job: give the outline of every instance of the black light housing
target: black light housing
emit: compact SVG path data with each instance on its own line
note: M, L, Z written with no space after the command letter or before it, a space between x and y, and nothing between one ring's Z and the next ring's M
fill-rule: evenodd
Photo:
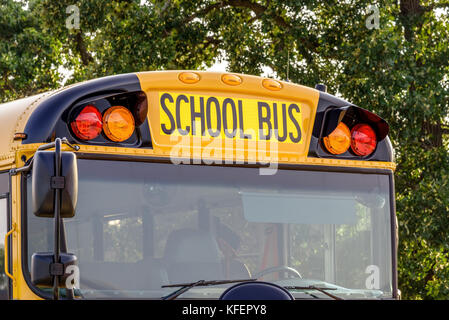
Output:
M67 124L56 129L63 135L69 136L72 143L96 145L134 147L139 147L151 145L151 138L149 135L149 127L147 118L148 112L148 103L146 94L142 91L134 91L136 92L104 93L100 93L95 96L91 96L80 100L66 111L66 116L62 118ZM129 135L121 136L117 139L112 133L113 139L111 136L107 119L109 114L108 111L118 107L125 109L132 115L133 129ZM79 116L88 108L90 113L82 118ZM82 128L86 132L80 133L78 127ZM117 115L109 119L112 119L117 122Z
M379 141L383 140L388 134L390 127L387 122L376 114L372 112L362 108L354 106L346 106L348 107L330 108L325 111L324 118L324 124L322 128L321 134L321 138L328 136L338 125L342 121L351 128L358 123L364 123L369 124L376 132L378 142Z
M389 126L386 121L377 115L365 109L351 105L335 106L337 105L328 105L319 111L316 118L311 142L309 152L309 156L315 157L354 160L385 161L392 161L392 149L390 141L388 138ZM346 152L335 154L329 151L326 147L326 140L342 122L351 132L351 145ZM370 148L364 148L363 152L360 148L364 143L366 139ZM364 130L353 131L354 128L359 128L363 124ZM371 140L374 132L375 143ZM371 130L370 135L366 136L366 132ZM370 130L365 130L368 126Z
M325 111L323 125L320 138L322 138L329 135L338 125L342 121L351 128L356 124L361 123L365 123L370 125L376 132L377 137L378 141L383 140L388 134L389 130L389 126L387 122L383 119L377 115L365 109L359 107L353 106L345 106L347 107L330 108Z

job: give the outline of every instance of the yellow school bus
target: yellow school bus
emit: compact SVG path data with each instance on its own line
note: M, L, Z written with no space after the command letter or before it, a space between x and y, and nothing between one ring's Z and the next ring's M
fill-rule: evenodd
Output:
M241 74L194 71L159 71L118 75L92 80L0 105L0 217L1 253L0 294L2 299L225 299L267 298L259 295L266 291L291 299L397 299L396 224L393 175L395 167L387 123L366 106L358 106L327 93L322 85L312 88L288 82Z

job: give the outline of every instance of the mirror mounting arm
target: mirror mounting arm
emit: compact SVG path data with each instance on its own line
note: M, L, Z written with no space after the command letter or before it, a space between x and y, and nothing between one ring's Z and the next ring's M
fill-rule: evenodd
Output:
M60 215L61 203L61 190L60 185L53 185L53 183L51 187L54 189L54 212L55 210L54 219L54 225L55 229L54 236L54 262L52 266L51 265L51 270L58 270L59 272L53 272L53 296L55 301L59 299L59 277L60 269L64 267L60 262L60 225L61 219ZM61 139L56 137L55 142L55 175L52 179L52 181L57 180L55 181L61 180L61 160ZM64 273L62 270L62 274Z
M42 145L38 147L37 151L47 150L48 149L55 148L56 144L56 140L58 139L60 140L60 144L64 144L68 146L74 150L74 151L78 151L80 148L78 145L74 145L70 143L66 137L62 137L64 138L58 138L53 142ZM28 164L22 167L18 168L14 168L9 171L11 176L14 176L22 172L28 172L31 170L34 158L31 158Z
M74 150L74 151L78 151L80 148L79 146L71 144L66 137L62 137L64 138L56 138L54 142L52 142L42 145L38 147L37 151L41 151L53 148L56 148L57 141L58 139L60 140L59 145L64 144L68 146Z

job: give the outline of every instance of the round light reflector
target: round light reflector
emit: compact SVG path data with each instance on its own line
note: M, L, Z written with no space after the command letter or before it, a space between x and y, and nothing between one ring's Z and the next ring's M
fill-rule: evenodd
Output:
M86 105L77 116L74 121L71 122L71 127L73 132L79 139L84 140L91 140L97 137L101 133L102 129L102 118L101 114L96 107L90 105Z
M329 152L336 155L341 154L345 152L349 149L350 145L350 131L346 124L340 122L334 131L324 138L323 141L326 148Z
M106 110L103 116L103 127L105 135L111 140L115 142L122 142L130 138L133 133L135 128L135 124L133 116L131 112L126 108L122 106L112 106Z
M367 124L357 124L352 128L351 133L351 147L354 153L360 156L366 156L371 154L375 149L377 145L377 139L375 131Z

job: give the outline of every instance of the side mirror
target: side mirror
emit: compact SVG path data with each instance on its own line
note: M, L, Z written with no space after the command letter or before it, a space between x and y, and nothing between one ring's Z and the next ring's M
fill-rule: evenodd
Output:
M34 154L32 177L32 209L35 216L40 217L46 217L50 218L54 217L54 209L55 189L61 189L61 203L60 214L61 218L69 218L74 217L76 208L78 189L78 174L76 158L74 152L61 152L61 176L56 177L56 163L54 151L39 151Z
M44 252L42 253L34 253L31 258L31 279L33 284L46 287L51 287L54 285L53 278L55 275L59 278L58 284L60 288L65 288L70 287L66 284L68 279L71 283L73 279L75 286L79 281L78 277L80 273L76 270L77 266L77 258L74 254L68 253L60 253L60 264L59 269L54 263L54 253L50 252ZM71 266L75 267L72 271Z
M54 252L50 253L37 253L32 256L32 260L31 277L34 284L47 285L52 284L53 290L53 300L59 300L59 287L66 287L66 284L68 267L76 264L77 259L75 255L66 252L67 248L64 232L63 218L70 218L74 216L77 202L78 184L78 173L75 153L61 151L61 144L65 143L70 146L66 138L56 138L54 142L41 146L35 154L33 159L32 184L32 209L35 216L40 217L54 218L55 233L54 234ZM73 288L66 288L68 293L68 297L73 298ZM54 147L56 151L42 151ZM61 246L61 239L63 243Z

